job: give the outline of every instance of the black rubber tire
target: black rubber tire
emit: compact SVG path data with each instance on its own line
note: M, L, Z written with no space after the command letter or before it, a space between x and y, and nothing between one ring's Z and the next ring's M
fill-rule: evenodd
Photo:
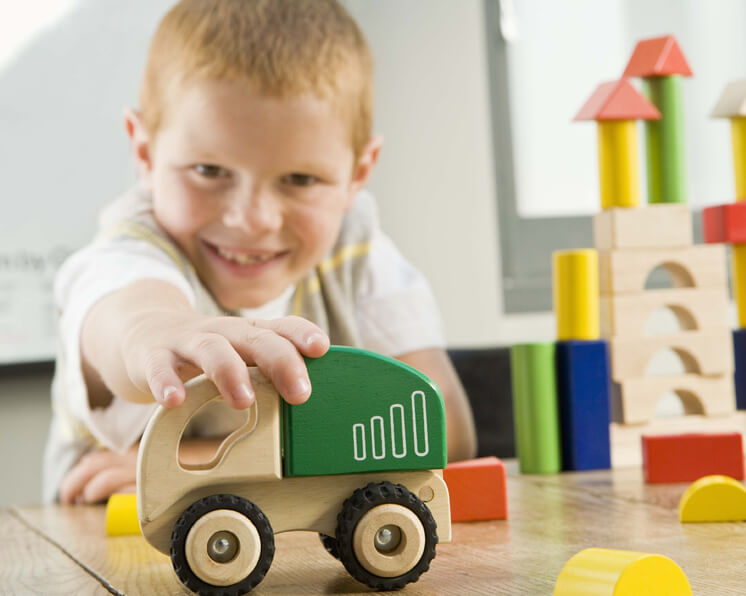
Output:
M338 544L336 538L323 534L319 533L319 537L322 544L327 552L336 559L340 559L339 553L339 549Z
M428 507L417 497L402 485L385 482L367 484L365 488L357 489L344 503L338 518L336 537L340 559L347 570L355 579L377 590L387 591L401 589L407 584L418 580L422 573L426 572L435 554L435 548L438 541L437 526ZM383 577L375 575L362 566L354 554L353 537L356 526L362 517L372 508L387 503L398 504L410 509L422 523L425 535L425 549L420 559L410 570L396 577Z
M170 553L174 570L179 578L186 587L201 596L237 596L248 593L263 580L271 565L275 551L274 534L269 521L260 509L249 500L229 494L216 494L198 500L185 510L176 523L172 532ZM228 509L244 514L255 526L259 534L261 542L261 550L258 562L242 581L226 586L217 586L205 582L192 571L186 559L185 546L187 536L193 524L202 516L213 510Z

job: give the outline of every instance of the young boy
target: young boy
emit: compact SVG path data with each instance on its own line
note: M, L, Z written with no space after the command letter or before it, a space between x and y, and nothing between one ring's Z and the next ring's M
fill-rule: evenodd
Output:
M303 403L312 392L302 356L321 357L331 343L357 345L394 356L429 375L442 389L446 404L449 459L472 457L476 449L474 426L467 399L444 349L437 308L424 278L405 261L378 227L373 199L362 190L378 158L382 139L372 135L372 61L365 41L353 20L334 0L182 0L165 16L153 38L141 91L141 111L128 111L124 119L141 182L103 211L98 240L70 258L60 270L55 287L60 314L60 347L53 389L54 415L45 460L45 500L92 503L134 486L137 442L156 403L175 408L184 400L184 381L205 371L233 409L248 408L254 399L246 365L258 365L288 403ZM193 438L181 447L193 456L213 448L213 442ZM220 423L208 422L204 435L220 435Z

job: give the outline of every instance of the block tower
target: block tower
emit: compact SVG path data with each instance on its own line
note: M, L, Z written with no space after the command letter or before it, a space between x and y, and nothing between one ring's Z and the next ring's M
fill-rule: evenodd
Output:
M734 358L727 318L728 290L723 246L693 244L692 214L685 202L682 89L681 77L692 74L673 36L639 42L623 75L643 77L647 99L638 94L626 79L601 85L581 109L576 119L599 121L599 159L602 211L593 218L594 244L598 252L601 336L608 341L612 390L611 450L613 466L640 463L640 435L682 431L726 428L743 431L742 419L737 417L733 383ZM635 118L646 120L646 138L648 205L639 206L634 132ZM675 351L684 366L684 374L651 378L646 371L651 360L660 350ZM687 415L682 419L653 420L657 404L666 391L679 395ZM652 313L667 307L679 319L679 331L662 335L649 334L646 328ZM650 272L660 268L667 270L673 286L665 289L645 289Z

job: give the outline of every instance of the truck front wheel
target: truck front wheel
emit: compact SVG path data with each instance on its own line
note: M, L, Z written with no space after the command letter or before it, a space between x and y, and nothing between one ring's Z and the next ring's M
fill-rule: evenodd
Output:
M269 569L274 555L274 535L270 523L259 508L248 500L233 495L217 494L198 500L185 511L174 526L171 541L171 558L175 572L186 587L203 596L219 596L249 592L262 580Z
M408 583L416 581L429 567L430 561L435 557L435 547L438 541L436 524L427 506L403 486L386 482L368 484L365 488L358 489L344 503L338 518L336 534L340 559L350 574L359 581L379 590L400 589Z

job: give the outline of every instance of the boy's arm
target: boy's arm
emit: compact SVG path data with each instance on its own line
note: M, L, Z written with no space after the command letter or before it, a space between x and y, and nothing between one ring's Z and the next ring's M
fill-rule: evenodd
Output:
M89 397L90 406L105 405L110 398L103 389L130 401L148 402L154 399L167 407L181 404L185 396L183 381L203 372L214 382L229 404L238 408L248 407L254 399L246 365L256 365L267 375L282 396L291 403L303 403L310 393L310 383L302 356L318 357L325 353L329 344L327 336L315 325L298 317L287 317L271 321L253 321L237 317L209 317L195 313L184 295L174 286L166 282L148 279L136 282L105 296L93 306L84 320L81 332L81 357L87 385L94 392Z
M465 391L446 351L436 348L419 350L398 356L397 359L411 366L431 378L440 388L444 398L446 417L448 460L455 461L474 458L477 452L477 445L476 432L472 412Z

